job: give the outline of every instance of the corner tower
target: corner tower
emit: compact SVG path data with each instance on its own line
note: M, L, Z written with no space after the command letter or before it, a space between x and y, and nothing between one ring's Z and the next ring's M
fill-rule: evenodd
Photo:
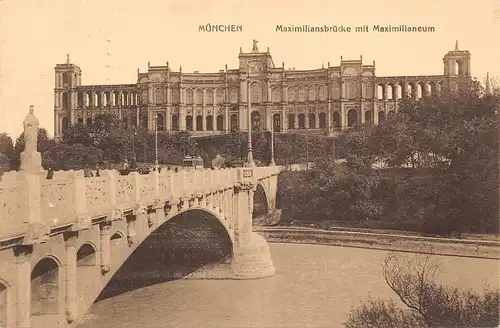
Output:
M458 41L456 41L455 48L453 51L449 51L443 58L444 70L444 75L447 77L464 77L471 78L470 59L471 55L469 51L465 50L459 50L458 45Z
M66 63L62 64L57 64L55 68L54 108L54 133L56 140L61 138L63 132L69 125L74 123L74 111L77 107L76 88L81 85L81 69L70 62L69 53L67 56ZM78 101L78 103L83 102L83 99Z

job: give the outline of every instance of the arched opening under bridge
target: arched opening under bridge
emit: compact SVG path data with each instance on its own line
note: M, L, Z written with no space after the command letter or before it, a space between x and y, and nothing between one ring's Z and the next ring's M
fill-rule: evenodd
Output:
M152 285L180 279L210 264L230 265L230 260L232 256L232 242L229 234L219 218L207 211L200 209L191 209L175 216L161 225L144 240L121 266L97 298L96 302L130 291Z

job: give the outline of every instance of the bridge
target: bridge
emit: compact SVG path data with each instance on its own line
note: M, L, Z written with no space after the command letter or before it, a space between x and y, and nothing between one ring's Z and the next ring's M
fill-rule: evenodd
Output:
M83 171L56 171L49 180L41 165L41 157L36 148L37 118L29 114L25 120L25 149L21 156L21 170L5 172L0 183L0 305L0 327L16 328L75 327L112 277L134 251L153 233L168 222L191 211L204 212L206 218L221 226L231 244L229 279L255 279L274 275L275 271L267 242L253 230L254 193L265 195L265 208L271 215L274 211L279 167L247 167L215 170L211 169L173 171L169 170L153 171L148 174L130 173L124 176L113 170L102 170L99 177L85 177Z

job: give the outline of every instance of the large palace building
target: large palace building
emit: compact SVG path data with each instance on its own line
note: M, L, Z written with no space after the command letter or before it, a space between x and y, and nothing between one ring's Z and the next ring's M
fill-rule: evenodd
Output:
M470 51L458 50L458 42L453 51L449 51L443 58L443 75L411 76L375 76L375 64L364 65L362 59L340 61L340 65L308 70L285 69L284 64L275 66L269 50L261 52L254 39L252 51L244 53L240 47L239 67L234 69L225 68L215 73L183 72L182 67L177 71L173 71L167 62L165 66L148 66L148 72L137 72L137 82L133 84L103 85L83 85L81 68L69 62L69 55L66 64L57 64L55 68L55 97L54 116L56 137L61 137L66 128L78 122L90 124L94 115L106 112L114 113L127 126L136 126L155 131L155 119L158 131L192 131L196 135L216 135L236 130L247 131L250 117L253 128L278 132L296 132L301 129L306 129L327 135L331 135L353 125L370 121L376 124L398 109L398 101L404 97L420 98L427 94L435 94L450 86L459 79L470 78Z

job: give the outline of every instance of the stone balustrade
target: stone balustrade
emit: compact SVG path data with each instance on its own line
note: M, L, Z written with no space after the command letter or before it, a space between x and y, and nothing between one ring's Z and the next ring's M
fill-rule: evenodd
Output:
M210 169L196 170L181 170L177 172L166 170L159 172L153 171L145 175L134 172L122 176L116 170L102 170L99 177L85 178L83 171L55 171L52 179L46 179L44 173L36 174L29 174L22 172L5 172L0 183L0 242L24 237L25 241L45 235L36 230L45 231L46 236L53 229L63 229L73 226L77 230L90 226L93 219L111 215L115 211L124 212L167 202L174 203L179 200L212 193L237 186L250 177L244 176L245 168L214 170ZM251 179L256 181L276 175L280 172L280 167L256 167L251 170L253 175Z

